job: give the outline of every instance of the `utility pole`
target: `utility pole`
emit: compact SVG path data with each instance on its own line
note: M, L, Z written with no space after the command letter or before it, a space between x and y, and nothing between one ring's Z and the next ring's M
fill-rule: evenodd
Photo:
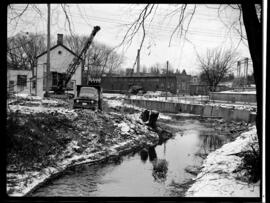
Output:
M167 94L168 88L167 87L168 83L167 79L168 81L168 62L169 64L168 60L166 63L167 67L166 74L166 95L165 100L167 100Z
M237 77L238 85L240 85L240 65L241 65L239 60L238 62L237 60Z
M245 71L245 80L246 82L245 83L247 88L248 82L248 58L245 58L245 66L246 64Z
M137 56L137 73L139 76L140 72L140 49L138 49Z
M240 78L240 61L237 61L237 77Z
M48 12L47 29L47 58L46 75L46 88L45 97L48 97L49 95L49 84L50 68L50 4L46 5L48 6Z

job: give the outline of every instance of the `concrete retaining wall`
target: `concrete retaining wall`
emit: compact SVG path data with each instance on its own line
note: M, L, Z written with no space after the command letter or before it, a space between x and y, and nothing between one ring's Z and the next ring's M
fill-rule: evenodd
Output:
M210 92L209 95L211 100L215 100L230 101L248 102L256 103L256 94L252 94L236 93L230 93L214 92Z
M152 110L156 110L160 112L173 113L188 113L200 115L203 117L220 117L227 121L233 120L236 121L254 122L256 119L256 113L252 113L247 110L240 110L214 106L207 105L191 104L178 103L159 101L144 100L132 99L125 99L126 103L134 105Z

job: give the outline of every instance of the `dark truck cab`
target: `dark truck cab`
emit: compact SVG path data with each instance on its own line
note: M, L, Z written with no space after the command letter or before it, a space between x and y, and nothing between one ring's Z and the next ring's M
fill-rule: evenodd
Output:
M102 96L100 84L95 81L93 82L89 82L87 86L77 85L77 95L74 99L73 108L82 108L95 110L97 109L102 110L102 104L101 106Z

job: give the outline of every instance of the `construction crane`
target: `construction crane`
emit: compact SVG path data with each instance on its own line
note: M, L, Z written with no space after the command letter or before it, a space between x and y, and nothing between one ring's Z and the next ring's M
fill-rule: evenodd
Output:
M94 38L96 34L100 29L100 27L98 26L94 26L93 30L91 34L84 47L79 55L74 57L73 61L69 64L69 66L66 71L63 78L62 79L58 81L58 85L57 86L54 90L55 93L58 94L64 94L67 84L68 83L75 72L77 68L80 63L80 61L83 55L85 55Z

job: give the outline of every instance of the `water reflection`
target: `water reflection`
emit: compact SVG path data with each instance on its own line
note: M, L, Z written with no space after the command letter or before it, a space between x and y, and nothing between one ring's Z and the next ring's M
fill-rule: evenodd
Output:
M168 162L164 159L156 159L152 162L153 164L153 169L152 176L154 177L155 181L160 182L165 182L167 177L168 166Z
M152 176L153 176L155 181L159 182L163 182L166 180L168 168L168 161L164 159L159 159L158 160L156 151L154 147L149 147L148 150L144 149L140 151L140 156L143 163L145 163L147 160L149 155L149 161L152 163L153 167L152 172ZM166 151L166 146L164 144L164 155Z
M148 151L149 155L149 159L151 162L155 160L156 158L157 160L157 155L154 147L149 147Z
M145 163L147 161L148 157L148 151L146 149L142 149L144 150L141 150L140 155L142 162Z
M200 150L203 150L205 154L215 150L222 146L228 139L227 136L221 134L216 132L211 132L207 131L209 132L203 132L199 135L200 139Z

